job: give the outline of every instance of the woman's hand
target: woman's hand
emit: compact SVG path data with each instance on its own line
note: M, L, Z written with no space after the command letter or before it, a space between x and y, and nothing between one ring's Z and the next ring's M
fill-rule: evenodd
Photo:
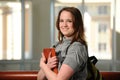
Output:
M42 56L40 60L40 67L42 68L46 65L45 61L46 63L46 59L43 52L42 55Z
M51 53L49 53L48 60L47 61L47 65L46 63L46 59L44 55L44 53L42 53L42 56L40 60L40 66L42 69L45 65L46 66L50 69L52 69L58 66L58 60L57 56L51 57Z
M49 55L47 65L50 69L52 69L58 66L58 60L57 56L51 57L51 53L49 53Z

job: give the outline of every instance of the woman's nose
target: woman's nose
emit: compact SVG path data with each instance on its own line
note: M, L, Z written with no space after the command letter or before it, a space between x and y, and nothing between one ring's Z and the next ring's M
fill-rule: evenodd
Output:
M63 26L67 26L67 23L65 22L63 22Z

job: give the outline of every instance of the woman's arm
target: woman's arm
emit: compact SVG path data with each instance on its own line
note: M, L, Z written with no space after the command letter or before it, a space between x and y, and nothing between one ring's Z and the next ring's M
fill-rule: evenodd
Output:
M50 52L48 59L48 61L46 65L50 70L57 66L58 62L58 60L56 56L52 57L51 56L50 58L51 54ZM37 80L46 80L46 76L43 70L41 69L43 68L41 68L38 73L37 78ZM44 58L44 56L41 57ZM42 54L43 54L43 53L42 52ZM46 59L45 60L46 62Z
M40 61L40 66L43 71L45 74L48 80L69 80L69 79L73 74L74 73L73 69L69 66L65 64L62 64L61 69L60 69L58 74L54 73L47 65L46 63L45 65L45 59L43 56Z
M42 69L40 69L37 75L37 80L46 80L45 74L44 73Z

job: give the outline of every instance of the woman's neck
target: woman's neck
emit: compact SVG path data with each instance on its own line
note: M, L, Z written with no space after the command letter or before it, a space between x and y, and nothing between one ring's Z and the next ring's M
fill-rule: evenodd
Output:
M73 36L70 37L64 36L65 40L66 39L72 40L73 38Z

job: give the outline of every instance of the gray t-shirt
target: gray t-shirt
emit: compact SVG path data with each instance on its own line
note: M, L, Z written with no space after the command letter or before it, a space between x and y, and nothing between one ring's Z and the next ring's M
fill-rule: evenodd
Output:
M87 57L88 57L85 45L84 45L79 42L75 42L70 45L70 43L71 41L67 39L64 39L62 43L61 44L57 44L56 48L56 52L58 56L59 60L59 64L58 66L59 70L62 64L66 64L70 66L74 71L74 73L72 77L71 76L70 80L86 80L87 74ZM67 49L68 45L69 47L67 51Z

